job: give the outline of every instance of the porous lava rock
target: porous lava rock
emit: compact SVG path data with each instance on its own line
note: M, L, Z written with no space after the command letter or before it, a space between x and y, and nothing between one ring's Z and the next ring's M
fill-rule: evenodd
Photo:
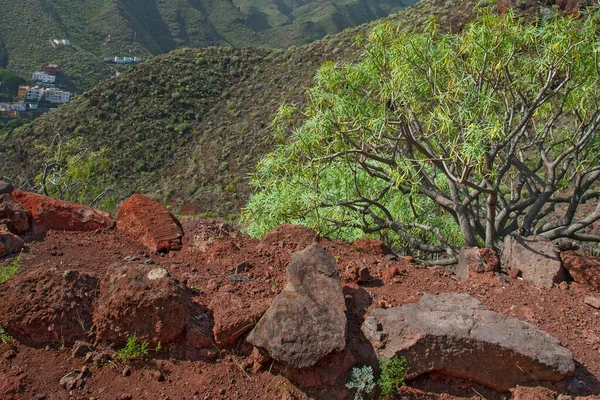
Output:
M0 259L10 254L17 253L25 246L25 242L18 236L17 236L11 232L6 225L0 225Z
M286 284L284 288L247 338L249 343L267 352L272 358L293 368L304 368L313 366L330 353L344 349L346 345L346 308L338 269L332 256L318 244L313 244L304 250L294 253L286 272Z
M50 271L43 269L37 269L25 274L20 274L0 286L0 326L4 327L8 334L23 344L34 347L44 347L48 345L63 346L71 346L78 340L87 340L92 324L93 304L97 294L98 280L95 276L75 271L68 270L63 272Z
M463 248L459 253L458 262L456 270L456 276L463 280L468 279L469 277L488 272L497 272L499 265L499 261L495 251L488 249L482 249L474 247L475 248Z
M572 251L561 252L560 255L563 265L575 282L589 286L595 290L600 290L600 258L591 256L584 256Z
M11 232L18 235L25 233L30 229L30 219L31 217L28 211L19 203L14 200L11 195L3 194L0 197L0 225L5 224Z
M213 313L214 324L213 329L214 338L219 346L226 346L234 344L238 338L250 330L261 317L269 307L268 301L255 299L250 300L236 293L222 292L218 292L212 299L209 306Z
M153 252L167 252L181 249L183 233L180 222L161 204L143 195L135 194L119 208L117 215L117 229L121 232L129 236Z
M127 263L121 264L117 263L110 266L102 277L100 294L93 318L97 331L97 340L124 344L130 336L135 336L154 345L158 343L167 344L173 341L184 331L188 317L188 297L183 287L169 275L165 269L154 265Z
M388 309L374 309L369 312L362 326L362 331L371 343L379 359L389 359L396 355L406 357L410 369L407 375L409 379L430 371L437 371L482 384L499 391L505 391L518 385L542 381L558 381L573 373L575 368L572 353L560 345L558 340L531 324L514 318L508 318L490 310L476 299L466 294L445 293L438 295L423 295L419 302Z
M114 226L114 222L109 214L89 207L47 197L32 193L16 190L11 194L15 200L23 205L26 210L31 214L34 223L45 229L72 231L87 231L110 228Z
M501 263L504 270L520 270L523 278L527 282L536 286L541 286L549 288L566 280L567 275L560 259L557 246L551 241L545 237L539 236L524 237L515 235L510 235L505 238L503 249L501 255Z

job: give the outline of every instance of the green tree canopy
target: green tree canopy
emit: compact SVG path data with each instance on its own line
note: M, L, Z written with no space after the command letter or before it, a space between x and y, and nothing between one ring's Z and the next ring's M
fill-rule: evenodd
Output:
M510 12L502 16L488 12L456 34L440 34L432 22L422 33L401 31L390 23L378 26L364 43L361 63L325 64L318 72L315 85L308 93L309 104L302 112L305 119L297 128L293 122L300 112L289 105L282 106L274 124L274 133L282 145L260 162L253 177L254 193L244 214L251 234L260 235L282 222L305 224L328 234L350 240L365 234L383 234L397 246L405 246L420 254L432 253L452 260L462 245L495 247L507 234L543 235L551 239L566 237L578 240L600 240L585 230L600 217L600 207L583 217L577 212L579 205L598 196L595 184L600 176L598 128L600 121L600 87L598 26L600 11L594 7L582 21L559 15L549 21L526 22Z

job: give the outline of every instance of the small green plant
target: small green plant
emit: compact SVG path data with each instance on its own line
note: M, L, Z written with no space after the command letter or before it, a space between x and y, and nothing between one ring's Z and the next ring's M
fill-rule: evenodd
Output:
M380 361L380 376L377 382L381 391L381 397L385 399L391 399L397 393L404 382L407 372L409 368L405 358L401 356L395 356L390 359Z
M3 283L11 279L16 276L19 270L22 256L22 252L12 261L4 266L0 267L0 283Z
M0 326L0 341L6 344L10 344L13 342L13 338L8 334L2 326Z
M363 400L363 394L370 394L376 386L374 379L373 371L371 366L366 366L366 365L362 367L355 367L352 369L350 377L346 385L347 389L355 390L355 395L354 400Z
M140 341L136 336L132 336L128 338L126 346L119 351L119 357L124 361L140 358L148 357L149 347L149 343L146 341Z

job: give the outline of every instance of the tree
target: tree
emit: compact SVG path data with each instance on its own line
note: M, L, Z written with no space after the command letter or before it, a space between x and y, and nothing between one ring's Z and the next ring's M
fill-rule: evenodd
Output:
M497 247L507 234L542 235L550 239L564 237L584 241L600 241L600 237L584 232L600 215L600 204L588 216L577 213L580 205L600 196L596 186L599 177L600 71L598 28L600 10L594 7L583 20L558 15L550 21L525 22L509 11L505 16L486 12L458 34L440 34L432 22L422 32L401 32L390 23L377 26L364 44L362 62L345 64L327 63L316 73L316 85L308 91L309 105L303 110L305 121L294 130L291 120L298 116L292 105L282 106L273 126L281 145L260 162L252 179L255 190L244 213L251 234L260 234L282 222L304 223L327 234L352 239L362 233L392 235L395 244L409 247L421 255L433 253L440 263L453 262L460 246Z
M116 206L116 199L113 193L114 183L110 173L112 166L109 157L110 153L109 149L104 148L97 151L93 151L83 146L81 137L69 140L57 135L53 139L51 146L41 149L46 158L41 167L41 170L35 180L36 185L30 190L40 191L47 196L89 205L91 208L96 206L107 211L113 211Z

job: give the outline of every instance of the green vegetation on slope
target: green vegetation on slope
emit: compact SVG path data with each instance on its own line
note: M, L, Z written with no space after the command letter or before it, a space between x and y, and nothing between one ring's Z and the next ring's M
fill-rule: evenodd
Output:
M324 39L311 45L287 50L213 48L201 50L178 50L139 65L119 79L106 82L29 125L0 135L0 177L11 179L19 186L40 190L39 177L45 161L53 160L52 144L59 140L66 142L77 141L72 154L61 154L62 158L86 151L109 151L111 165L108 169L111 173L92 178L101 190L106 183L115 189L113 193L119 201L136 192L148 194L162 201L169 201L175 210L183 209L187 213L212 213L222 216L238 212L249 197L248 175L262 156L274 148L275 142L269 135L272 116L282 102L295 103L301 108L306 102L305 90L312 85L315 71L327 60L354 60L359 54L352 48L356 37L371 29L366 25ZM443 7L445 0L425 0L389 19L403 27L418 26L435 13L445 29L455 29L471 16L472 2L463 2L450 9ZM78 201L88 203L94 200L89 197Z
M123 68L102 63L103 57L138 56L144 59L184 47L230 46L235 47L267 46L277 47L308 43L329 33L336 33L345 28L386 16L415 0L345 0L334 4L326 0L313 0L308 2L263 0L257 2L218 0L117 0L83 0L79 1L59 0L28 0L16 3L3 0L0 5L0 68L5 67L23 76L28 76L45 63L57 63L63 75L58 78L64 86L81 92L90 88L107 77L111 70ZM55 46L51 43L51 39L70 39L72 47Z

